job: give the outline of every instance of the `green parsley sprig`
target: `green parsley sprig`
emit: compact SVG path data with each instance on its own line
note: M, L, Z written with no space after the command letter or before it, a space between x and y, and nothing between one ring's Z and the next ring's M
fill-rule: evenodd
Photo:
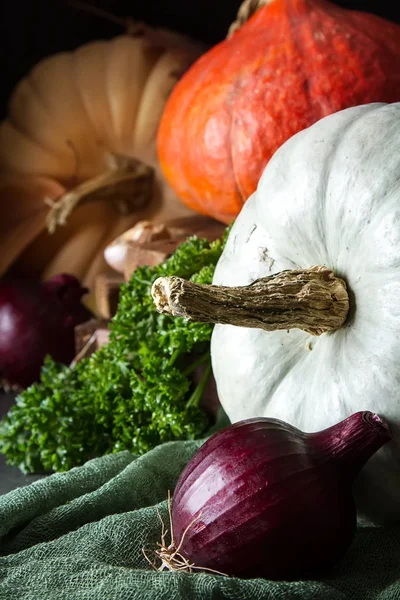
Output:
M128 283L122 285L118 309L110 324L110 342L71 368L57 364L48 356L42 369L41 381L22 392L0 425L0 450L6 457L8 464L18 466L24 473L64 471L81 464L90 458L115 451L128 450L139 455L163 442L179 439L194 439L204 435L210 425L209 417L198 405L211 372L210 357L210 339L213 325L191 322L157 313L150 292L152 284L157 277L175 275L202 283L211 283L215 266L221 254L228 230L223 239L210 243L206 240L192 237L180 245L173 255L155 268L141 267L136 270ZM194 370L202 364L204 374L196 388L193 384L191 376Z

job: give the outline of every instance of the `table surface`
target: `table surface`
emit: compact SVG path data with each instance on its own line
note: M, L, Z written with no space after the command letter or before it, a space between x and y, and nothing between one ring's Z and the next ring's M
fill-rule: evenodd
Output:
M10 467L6 465L6 461L4 456L0 454L0 495L8 492L18 487L24 486L36 480L41 478L41 476L32 475L26 476L18 469L14 467ZM0 420L12 405L14 400L13 396L9 394L0 393Z

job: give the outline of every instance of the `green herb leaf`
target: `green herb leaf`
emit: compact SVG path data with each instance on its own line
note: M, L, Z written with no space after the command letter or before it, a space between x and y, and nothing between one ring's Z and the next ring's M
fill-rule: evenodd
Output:
M228 229L223 239L210 243L206 240L192 237L180 245L172 256L162 264L153 268L141 267L136 270L128 283L122 285L118 310L110 325L110 341L91 356L77 363L74 368L58 365L48 356L43 367L40 382L30 387L18 396L15 404L0 424L0 450L6 457L8 463L17 466L25 473L34 472L65 471L96 456L117 451L128 450L136 454L142 454L160 443L176 439L194 439L202 436L210 426L209 418L199 405L210 370L209 350L212 325L190 322L157 313L151 295L151 287L156 277L174 275L204 283L211 283L215 267L227 237ZM198 365L205 365L205 375L195 389L190 375Z

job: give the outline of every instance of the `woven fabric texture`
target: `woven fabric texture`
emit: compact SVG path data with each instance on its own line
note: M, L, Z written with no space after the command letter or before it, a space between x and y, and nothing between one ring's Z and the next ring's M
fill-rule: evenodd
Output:
M218 599L241 600L400 600L400 526L387 529L363 527L358 530L355 540L344 560L325 579L288 582L274 582L261 579L247 580L197 572L192 574L154 571L144 557L142 547L151 554L161 536L160 516L168 523L167 494L173 490L181 470L199 446L200 442L174 442L163 445L140 457L124 452L95 459L66 473L55 474L0 497L0 600L214 600Z

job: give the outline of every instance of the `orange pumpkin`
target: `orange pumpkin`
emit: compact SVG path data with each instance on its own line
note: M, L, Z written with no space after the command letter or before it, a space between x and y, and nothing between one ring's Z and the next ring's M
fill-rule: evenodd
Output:
M400 99L400 26L371 14L347 10L323 0L246 0L239 12L239 22L231 29L229 37L200 57L176 85L166 104L158 131L158 154L164 174L180 198L192 209L228 223L238 214L244 202L254 191L262 171L273 154L289 137L329 114L351 106L377 101L392 102Z

